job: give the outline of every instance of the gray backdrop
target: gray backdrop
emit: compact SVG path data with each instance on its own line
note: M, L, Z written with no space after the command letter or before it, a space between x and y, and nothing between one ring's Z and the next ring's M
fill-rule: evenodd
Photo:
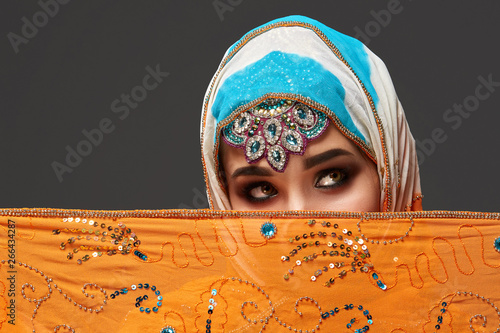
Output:
M420 142L419 152L425 209L499 211L500 161L497 155L499 138L500 73L498 35L500 28L500 1L370 0L325 0L321 1L273 0L159 1L52 0L30 1L2 0L0 13L1 54L0 125L0 153L1 207L39 207L101 209L206 208L199 145L199 120L204 92L226 49L249 30L274 18L295 14L310 16L346 34L356 35L384 60L389 69L415 138ZM125 101L132 94L136 100Z

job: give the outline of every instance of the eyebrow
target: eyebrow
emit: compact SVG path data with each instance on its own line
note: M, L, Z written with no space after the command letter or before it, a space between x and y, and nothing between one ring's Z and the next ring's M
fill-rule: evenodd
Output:
M257 176L272 176L272 171L266 168L255 166L247 166L236 169L232 174L231 177L233 179L240 176L246 176L250 175Z
M354 154L346 150L339 148L335 148L311 157L308 157L304 162L304 167L306 170L339 156L354 156Z

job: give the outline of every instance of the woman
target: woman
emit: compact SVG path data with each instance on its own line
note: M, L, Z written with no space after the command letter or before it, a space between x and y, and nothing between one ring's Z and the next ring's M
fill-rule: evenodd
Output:
M383 62L360 42L307 17L290 16L272 21L249 32L228 49L205 95L201 125L202 160L210 205L212 209L258 210L331 210L354 211L390 211L421 210L420 182L415 145L388 72Z

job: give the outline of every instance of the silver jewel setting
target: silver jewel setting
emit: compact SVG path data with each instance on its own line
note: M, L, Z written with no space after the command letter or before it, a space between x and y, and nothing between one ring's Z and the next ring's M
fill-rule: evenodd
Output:
M315 120L313 113L310 108L303 104L296 104L294 107L292 112L295 122L306 129L306 130L313 126L315 122L314 120Z
M282 145L290 151L296 153L300 153L304 151L304 144L302 136L296 131L288 129L285 129L281 137L281 141Z
M246 156L249 161L253 161L261 158L263 154L266 147L265 140L260 136L254 136L250 138L249 138L246 143Z
M279 139L281 135L282 130L282 126L280 122L275 118L271 118L265 122L263 129L264 135L266 139L266 140L270 145L274 145Z
M271 146L268 150L267 157L268 162L273 168L274 169L279 170L283 170L285 165L287 161L287 158L286 153L284 148L278 145L273 145L275 146Z

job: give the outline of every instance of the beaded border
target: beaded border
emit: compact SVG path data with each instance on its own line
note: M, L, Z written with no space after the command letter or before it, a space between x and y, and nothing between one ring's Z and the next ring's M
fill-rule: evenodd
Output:
M223 217L238 218L259 217L268 218L272 217L277 218L319 218L374 219L372 220L385 219L434 218L482 219L487 219L500 220L500 213L463 211L422 211L400 212L357 212L335 211L295 210L273 211L247 211L225 210L195 209L143 210L92 210L70 209L44 208L6 208L0 210L0 216L9 217L51 217L55 218L62 217L99 218L109 218L113 219L122 218L209 218L218 218Z

